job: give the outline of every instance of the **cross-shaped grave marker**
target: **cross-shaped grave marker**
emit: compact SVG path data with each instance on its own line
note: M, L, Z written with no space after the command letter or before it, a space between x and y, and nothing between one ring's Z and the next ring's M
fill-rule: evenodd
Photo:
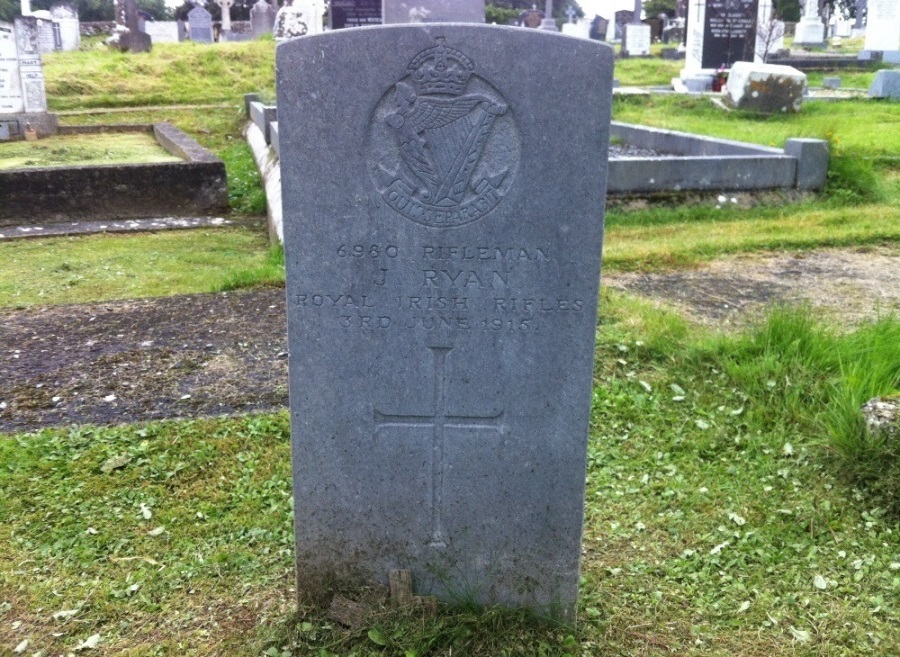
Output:
M444 548L447 544L442 522L444 477L444 433L446 428L462 428L491 430L503 434L504 428L501 422L503 411L491 416L463 415L450 415L447 410L447 391L446 360L453 347L429 347L433 355L433 395L430 414L387 414L375 409L376 435L381 430L392 427L416 427L432 429L431 443L431 499L432 533L431 547Z

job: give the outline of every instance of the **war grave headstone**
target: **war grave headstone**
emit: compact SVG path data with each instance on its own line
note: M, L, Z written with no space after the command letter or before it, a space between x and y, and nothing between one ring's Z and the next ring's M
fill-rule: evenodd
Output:
M78 11L75 5L66 0L64 1L55 3L51 6L50 11L53 20L59 27L61 46L62 51L73 51L79 48L81 41L79 16Z
M900 3L896 0L868 0L868 16L864 46L866 51L881 52L884 61L895 63L900 63Z
M211 13L199 5L192 8L188 14L188 31L190 40L199 43L214 43L213 23Z
M331 581L359 578L387 581L390 570L410 570L417 593L538 607L571 619L578 587L585 467L614 54L606 45L518 27L429 25L339 31L282 44L276 57L287 282L298 590L302 598L323 596Z
M804 12L799 23L796 25L794 41L795 45L823 45L825 38L825 27L819 14L819 5L818 0L804 0ZM893 3L897 0L889 0Z
M267 0L257 0L251 8L250 13L251 31L254 39L272 33L275 19L275 10Z
M332 0L329 13L330 29L340 29L382 24L382 0Z
M681 91L699 92L710 89L715 70L730 67L735 61L754 61L756 45L756 30L760 17L759 0L692 0L689 6L685 66L680 75L672 84Z
M383 9L383 24L424 23L447 22L472 23L485 23L485 0L455 0L451 2L444 0L384 0Z

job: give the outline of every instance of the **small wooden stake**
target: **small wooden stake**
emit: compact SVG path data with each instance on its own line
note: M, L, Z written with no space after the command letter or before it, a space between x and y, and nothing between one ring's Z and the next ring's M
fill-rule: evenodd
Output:
M389 573L390 597L394 604L405 606L413 604L412 578L411 571L407 570L391 570Z

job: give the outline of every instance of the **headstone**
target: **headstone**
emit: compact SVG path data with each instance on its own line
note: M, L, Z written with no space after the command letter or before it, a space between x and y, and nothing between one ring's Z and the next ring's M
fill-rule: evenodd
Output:
M799 45L823 45L825 38L825 27L819 15L818 0L805 0L803 17L802 15L800 22L796 25L795 31L794 44ZM897 2L897 0L887 0L890 2Z
M30 0L20 0L20 11L22 16L28 16L32 13Z
M535 29L540 28L540 27L544 19L544 12L534 8L532 9L526 10L520 13L518 19L518 26Z
M0 121L3 114L19 113L24 112L24 99L22 91L21 75L15 33L13 25L5 22L0 22Z
M410 570L416 593L532 607L572 620L578 590L586 456L614 53L605 45L544 32L495 26L426 25L338 31L282 44L277 52L279 131L285 227L298 592L302 598L324 596L330 583L359 577L387 582L389 570Z
M900 70L891 70L885 69L877 72L869 91L870 98L877 98L900 99Z
M29 39L34 41L40 54L50 53L58 50L57 46L58 38L54 32L54 24L52 20L49 16L49 12L44 11L40 12L33 12L32 15L15 18L16 30L18 34L25 30L29 33Z
M607 37L607 33L609 24L609 20L598 15L597 14L591 22L589 37L595 40L605 41Z
M772 0L759 0L758 22L756 32L755 55L753 61L764 64L768 59L784 48L784 42L785 26L784 22L777 19Z
M376 25L382 24L382 0L331 0L329 15L331 29L340 29Z
M756 41L756 27L759 17L758 0L692 0L689 9L687 43L686 69L696 71L703 69L715 70L721 67L729 68L736 61L750 61L754 60Z
M590 32L591 26L587 21L582 20L577 22L568 22L563 24L561 30L562 33L567 35L579 38L590 38Z
M276 40L280 41L310 34L318 34L324 30L322 14L323 10L320 2L307 0L286 0L285 4L277 12L273 29L273 34Z
M76 6L68 0L64 0L61 2L56 2L51 6L50 11L54 21L59 27L61 42L61 49L64 51L73 51L79 49L81 41L79 14Z
M231 18L230 13L231 7L234 3L234 0L214 0L221 10L221 30L223 33L227 33L231 31Z
M625 25L633 22L634 13L633 11L621 10L614 13L615 34L614 38L616 41L620 41L624 39L625 31Z
M21 139L30 133L45 136L55 133L57 128L57 116L47 112L45 85L36 27L30 17L17 17L14 25L0 21L0 140Z
M447 22L474 23L485 23L485 0L454 0L449 2L445 0L384 0L383 9L383 24L422 23Z
M625 56L650 56L651 34L651 26L643 23L638 24L630 23L625 25L624 37L622 45L622 51Z
M144 30L151 38L154 43L176 43L182 40L180 31L178 21L147 21L144 25Z
M214 39L212 15L205 8L198 5L188 12L188 27L189 37L191 41L199 43L213 43Z
M275 19L275 11L271 4L266 0L257 0L250 10L250 17L252 36L256 38L272 33Z
M23 99L23 112L28 113L46 112L47 108L44 76L42 65L40 46L40 34L35 32L33 28L32 17L20 17L15 19L14 29L18 54L18 63L20 74Z
M105 43L124 52L137 53L149 52L152 48L152 38L142 29L145 22L141 18L135 0L115 0L115 9L116 27L113 35Z
M764 114L792 113L800 111L803 98L807 89L807 79L805 74L793 67L741 61L733 63L728 78L726 100L736 108Z
M887 52L900 51L900 0L868 0L868 15L864 45L866 50Z

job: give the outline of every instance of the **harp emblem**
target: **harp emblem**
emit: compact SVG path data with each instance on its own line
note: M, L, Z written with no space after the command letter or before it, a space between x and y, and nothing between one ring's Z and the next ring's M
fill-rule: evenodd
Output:
M443 38L438 36L436 45L421 52L408 64L407 73L384 97L373 119L373 130L383 151L373 163L373 176L385 203L395 211L420 224L435 227L453 227L472 222L488 214L500 203L511 181L518 158L518 138L507 103L490 85L475 75L475 62L461 51L446 45Z

